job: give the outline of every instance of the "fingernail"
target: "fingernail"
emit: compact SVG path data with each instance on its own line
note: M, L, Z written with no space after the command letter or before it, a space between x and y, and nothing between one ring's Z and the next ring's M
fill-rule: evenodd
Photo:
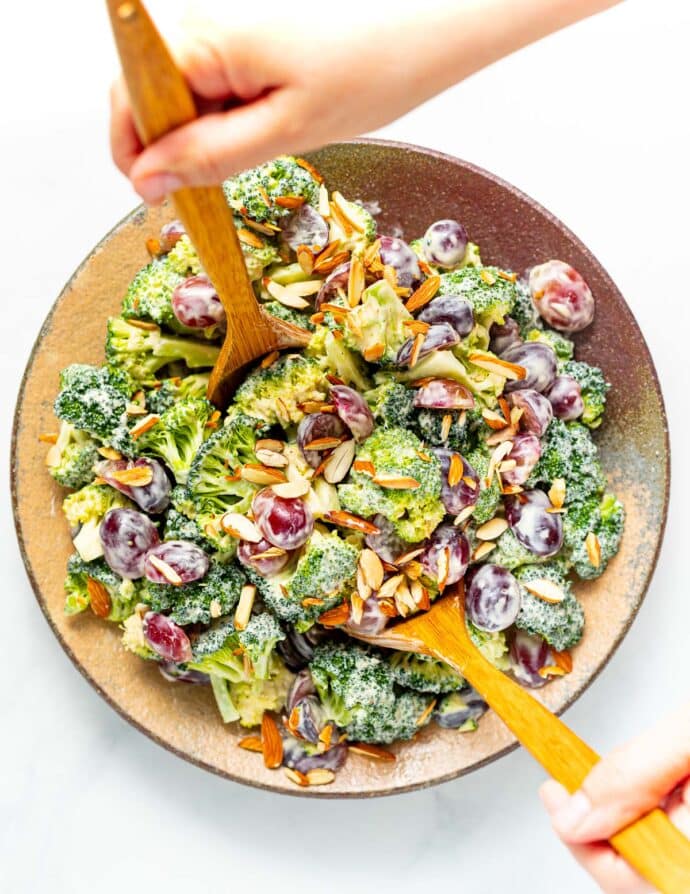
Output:
M552 821L558 832L565 834L574 832L581 823L590 813L592 809L591 803L587 797L582 791L578 791L568 799L566 803L555 811L552 816Z
M147 204L155 204L160 202L169 194L181 188L184 184L179 177L173 174L167 173L161 173L148 176L141 179L136 182L136 187L141 196Z

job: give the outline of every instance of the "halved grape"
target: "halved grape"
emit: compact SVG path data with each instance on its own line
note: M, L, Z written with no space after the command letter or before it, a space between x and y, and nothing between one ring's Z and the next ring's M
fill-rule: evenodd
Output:
M397 275L397 285L403 288L409 288L422 279L422 274L419 266L418 259L414 252L406 242L399 238L390 236L381 236L379 240L380 244L380 257L383 264L394 268Z
M362 396L355 390L345 385L332 385L330 393L332 402L335 406L337 415L347 427L358 442L364 440L372 433L374 426L374 418L368 405Z
M473 688L469 687L457 693L459 706L456 710L435 710L432 717L438 725L447 729L458 729L462 727L469 721L478 721L488 709L488 704ZM453 694L448 698L452 698L457 694Z
M582 397L580 384L571 375L558 375L546 395L556 417L565 421L571 421L580 417L584 411L584 402Z
M323 217L309 204L303 204L288 217L282 229L282 236L289 246L295 251L302 245L306 246L313 250L321 250L327 245L329 237L329 227Z
M562 546L563 536L562 520L559 514L547 511L552 507L549 498L543 491L536 489L505 498L506 518L518 541L528 550L538 556L548 557L556 554Z
M444 379L434 379L427 382L416 390L413 403L415 407L435 409L472 409L475 403L474 398L469 389L454 380Z
M506 382L505 392L527 389L531 389L541 392L547 391L555 379L557 371L557 361L555 353L550 346L540 342L529 342L515 345L503 351L502 358L514 364L524 367L526 371L525 379Z
M269 577L281 571L289 561L291 557L290 552L284 552L277 555L271 555L270 551L274 550L274 545L264 538L257 543L240 540L237 549L237 557L239 562L246 567L251 568L263 577ZM268 556L262 555L268 551Z
M422 309L418 316L419 320L432 324L446 322L454 328L460 337L464 337L470 333L474 326L474 316L472 306L466 299L452 295L442 295L434 298Z
M448 475L452 458L454 451L444 448L433 448L433 452L440 462L442 470L442 483L441 500L447 512L452 515L458 515L463 509L476 503L480 494L479 481L479 476L475 470L465 458L460 456L462 463L462 474L458 483L452 486L448 483Z
M550 659L550 650L547 643L540 637L531 635L517 628L512 639L509 652L512 672L519 682L531 688L539 688L546 683L547 679L539 674L539 670L548 664Z
M180 682L199 685L209 684L210 680L208 675L200 671L188 669L173 662L166 661L158 664L158 670L165 679L170 682Z
M529 275L529 287L532 297L541 317L553 328L570 333L580 331L590 325L594 317L595 303L591 290L581 274L570 265L562 261L554 259L532 268Z
M490 332L490 350L498 356L502 356L505 351L514 346L522 343L519 324L511 317L507 316L503 324L494 323L491 327Z
M189 328L206 328L216 324L225 322L225 311L215 288L208 277L204 273L188 278L176 286L173 292L171 300L173 312L178 321Z
M450 219L444 219L435 222L428 228L423 238L424 254L429 262L437 267L451 268L460 264L464 258L468 242L468 235L464 226L457 221Z
M424 337L421 348L417 355L417 362L437 350L449 349L460 343L460 337L454 328L448 323L443 322L430 326ZM407 366L411 361L416 338L409 338L399 349L395 362L399 366Z
M492 564L485 564L472 570L466 590L466 609L469 619L477 628L489 632L501 631L511 626L517 617L521 604L521 591L517 580L506 568Z
M307 450L305 446L321 438L340 438L349 431L340 416L330 413L312 413L304 416L297 427L297 443L307 463L313 468L318 467L324 457L323 452L316 450Z
M286 697L286 708L289 713L303 698L316 694L316 689L309 669L302 669L295 677Z
M186 232L184 227L181 221L176 219L166 224L161 228L160 237L161 251L165 253L169 252L176 245L179 240Z
M548 398L533 389L525 389L512 392L509 397L510 405L523 411L519 424L522 429L539 437L543 436L554 415L552 406Z
M149 611L143 617L143 630L144 636L151 648L166 661L177 663L186 662L192 660L192 651L190 642L185 631L166 616L159 613Z
M252 506L256 525L264 536L272 545L287 550L293 550L303 545L312 533L314 525L314 520L310 507L300 498L285 498L277 496L269 487L255 495Z
M389 618L382 613L379 600L375 595L371 595L364 603L361 617L358 621L354 621L352 609L346 625L344 629L354 635L373 636L378 635L387 625Z
M416 545L409 543L398 536L392 523L385 516L378 514L371 519L372 523L378 528L379 534L367 534L365 538L366 545L371 549L385 562L394 564L399 557L416 548Z
M311 770L321 768L336 771L342 767L347 757L348 750L344 743L335 745L322 753L316 752L312 749L307 750L298 739L290 735L284 735L283 740L283 765L302 773L307 773Z
M512 440L513 446L506 460L516 461L516 466L501 472L503 482L510 485L521 485L526 482L541 456L541 443L536 435L529 433L522 433L515 436Z
M437 581L445 569L440 567L441 556L444 551L448 550L449 562L445 579L445 585L450 585L456 583L464 577L470 558L470 545L468 539L455 525L448 523L443 523L436 528L429 539L425 552L418 558L427 574L433 579Z
M205 552L198 546L191 542L179 540L173 540L160 543L149 550L146 556L144 567L146 578L154 583L171 585L172 581L156 566L156 560L162 561L171 568L180 579L181 584L191 583L204 577L209 569L209 559Z
M162 464L156 460L142 457L135 460L105 460L97 464L95 468L96 474L104 479L108 484L127 496L137 504L141 509L150 514L158 514L162 512L168 507L170 500L171 484ZM134 468L147 468L151 470L152 479L149 484L141 486L131 486L123 484L113 477L114 473Z
M103 547L105 561L114 572L124 578L132 580L144 577L146 552L160 542L158 531L152 521L144 514L135 510L124 508L116 508L107 512L99 528L99 535Z
M277 650L290 670L297 671L303 669L313 658L315 646L323 639L331 636L331 630L315 625L304 633L298 633L292 625L285 625L286 638L277 643Z
M323 303L332 302L338 293L338 289L347 290L350 271L350 261L346 261L335 268L325 279L316 297L315 305L318 311Z

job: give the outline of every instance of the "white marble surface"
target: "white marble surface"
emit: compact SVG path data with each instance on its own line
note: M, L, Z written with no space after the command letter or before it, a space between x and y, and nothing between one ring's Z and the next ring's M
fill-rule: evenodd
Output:
M559 894L592 891L593 887L552 836L535 794L543 772L521 751L465 779L428 791L377 801L320 803L274 797L217 779L171 756L131 728L103 703L68 662L36 607L16 547L7 499L3 501L0 535L3 580L0 766L0 889L10 892L85 892L230 890L239 876L258 890L309 890L312 885L339 894L358 884L364 890L409 892L436 886L471 892L532 891L535 881L556 883ZM423 143L472 160L512 181L556 213L593 249L627 296L655 355L670 415L675 469L668 533L650 593L628 637L598 681L567 714L566 720L597 748L607 750L687 696L687 631L690 621L687 579L688 488L684 457L688 441L688 156L690 127L687 110L689 12L682 0L628 1L622 7L531 48L477 76L383 131L389 137ZM94 242L133 205L133 196L108 161L105 92L115 66L101 2L80 0L71 4L12 4L4 13L1 77L0 158L2 165L2 394L3 468L7 460L12 402L31 343L58 290ZM171 20L185 4L154 0L152 10Z

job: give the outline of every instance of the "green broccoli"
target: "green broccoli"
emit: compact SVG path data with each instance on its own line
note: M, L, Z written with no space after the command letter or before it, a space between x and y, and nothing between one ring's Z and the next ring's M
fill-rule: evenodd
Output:
M171 506L167 511L166 515L163 539L168 540L184 540L194 543L203 549L209 551L216 548L216 544L202 534L195 520ZM175 488L173 492L177 502L182 493L187 493L182 489ZM193 507L190 506L190 510L193 515Z
M604 572L611 558L617 554L622 536L625 514L622 504L613 494L606 493L600 501L596 495L583 502L571 504L563 519L564 545L579 577L586 579L596 578ZM600 552L600 558L598 566L592 563L587 546L587 537L591 533L597 536Z
M508 670L510 666L510 662L508 656L508 649L509 649L504 631L499 631L491 633L478 629L468 621L466 622L469 635L472 641L477 648L488 661L500 670Z
M405 321L412 320L412 316L390 285L384 279L368 287L364 292L360 303L346 314L344 329L346 347L359 352L366 359L373 356L381 365L394 365L399 348L410 338L410 331L403 325ZM383 354L379 353L379 348L383 348Z
M493 322L503 324L506 316L513 310L518 294L518 286L500 275L501 271L495 267L465 267L441 275L440 295L456 295L469 301L473 308L475 319L488 330Z
M488 472L490 459L488 451L481 446L469 452L465 458L479 476L479 492L472 517L477 526L493 518L501 502L501 491L497 476L493 476L490 487L485 486L486 477Z
M199 275L202 271L201 263L192 243L188 235L184 233L178 240L166 257L172 271L185 278L192 276Z
M559 362L569 361L573 357L574 349L574 342L568 338L562 333L549 329L545 329L533 328L526 333L525 340L532 342L540 342L546 344L552 348Z
M519 324L521 334L523 339L529 331L535 328L540 328L542 324L535 305L532 299L529 289L526 284L519 281L516 284L515 302L509 315Z
M461 689L465 684L463 678L451 667L447 664L430 656L408 652L396 652L390 653L389 662L395 683L400 686L420 692L435 693L444 693Z
M522 585L521 589L522 603L515 625L530 634L540 636L556 650L563 651L576 645L581 639L584 626L584 611L573 593L569 581L564 577L562 564L557 562L538 565L526 565L515 571L515 576ZM553 581L562 589L565 595L561 602L555 603L548 602L529 592L524 585L529 582L543 579Z
M277 642L285 639L285 635L278 622L273 615L267 612L262 612L251 617L245 629L238 633L238 641L251 662L254 679L264 680L270 677L272 668L271 661Z
M133 613L135 607L140 601L140 582L123 579L109 568L104 559L100 558L86 562L75 552L68 561L65 585L65 613L71 615L84 611L90 604L88 585L89 578L103 585L107 591L112 606L106 620L122 622Z
M404 741L413 738L416 733L431 720L432 695L413 691L403 690L395 693L392 705L386 702L377 704L367 709L356 711L346 730L349 740L373 743L391 744L396 741Z
M189 398L203 398L207 395L210 373L195 373L184 377L164 379L153 388L145 392L146 406L150 413L160 415L177 401Z
M311 322L309 312L305 313L288 307L277 301L271 301L263 304L263 309L272 316L276 318L312 332L316 329L315 324Z
M145 319L180 333L190 333L190 329L179 322L173 311L172 302L173 290L186 278L176 271L167 256L152 259L147 266L140 270L130 284L122 305L121 314L126 319Z
M325 326L318 326L315 331L305 352L306 356L315 358L326 374L334 375L345 383L360 391L365 391L371 387L365 364L360 355L347 347L342 339L336 339L331 330Z
M434 455L424 458L423 445L416 435L404 429L380 427L358 447L357 458L372 463L376 473L374 479L360 471L351 470L347 483L339 485L338 492L342 507L355 514L367 518L380 513L392 522L399 536L410 542L417 542L430 535L443 518L445 511L440 499L442 479L440 463ZM412 479L418 486L398 489L393 482L402 478ZM391 486L386 486L386 479L391 480Z
M584 411L580 420L591 429L595 429L601 425L605 408L607 393L611 385L606 381L600 368L581 361L570 360L561 367L561 373L570 376L576 380L580 386L582 396L584 404Z
M396 381L394 377L387 373L377 373L375 377L376 386L363 394L378 424L387 427L407 428L412 421L414 410L414 390Z
M100 525L106 513L112 508L135 508L133 503L121 493L108 485L89 484L65 498L62 505L63 512L73 533L73 544L83 561L89 562L103 555L103 549L99 535Z
M54 403L54 412L59 419L68 423L78 430L88 433L102 442L130 455L135 451L126 424L129 399L133 389L128 376L121 371L108 366L98 367L82 364L73 364L62 371L60 378L60 390Z
M528 488L540 484L550 485L555 479L561 478L566 480L565 505L583 501L594 494L601 492L605 485L605 479L598 460L598 451L587 428L576 422L567 423L553 418L542 440L542 453L527 483Z
M221 618L212 622L208 628L192 638L192 660L186 663L188 668L222 678L231 682L239 682L248 679L249 668L243 658L233 620L229 618Z
M177 361L183 361L190 369L209 368L215 364L220 350L218 346L201 342L187 337L176 337L163 335L159 327L153 330L139 328L121 317L109 318L107 327L106 346L106 355L108 362L125 371L137 382L142 383L154 381L158 371L168 364Z
M539 557L522 545L510 528L500 535L496 541L496 546L486 557L488 562L505 567L511 571L521 565L536 564L547 559Z
M470 450L477 440L477 430L482 421L481 410L459 411L448 411L429 409L420 409L415 412L413 423L416 430L419 435L425 442L434 446L447 447L458 451L464 454ZM451 423L446 435L444 417L451 415Z
M328 393L328 383L317 360L299 355L289 354L283 356L268 368L256 370L248 376L236 391L233 405L237 410L265 421L270 424L279 423L285 427L292 423L298 423L304 415L301 405L308 401L323 401Z
M141 600L151 606L152 611L167 613L174 622L180 625L199 623L209 623L215 617L226 615L234 609L239 599L241 589L245 582L244 572L233 563L221 563L212 558L207 574L199 580L182 586L175 586L144 581Z
M317 206L319 196L319 184L309 171L300 165L297 159L291 156L284 155L227 179L223 186L227 201L234 210L246 215L255 221L277 225L282 218L290 214L290 210L276 203L275 199L287 196L303 197L307 203Z
M204 398L188 398L176 402L162 414L159 421L140 436L137 445L140 454L157 457L163 461L172 472L177 482L182 484L186 483L190 468L201 445L212 430L208 425L215 408Z
M51 475L57 483L64 487L79 488L91 482L95 478L94 465L100 458L98 451L98 445L87 433L79 431L72 425L62 420L56 442L49 449L46 455L46 464Z
M261 680L256 678L232 684L225 684L228 690L240 724L246 727L258 726L261 722L264 712L268 711L279 712L285 707L288 694L295 676L287 669L282 661L274 655L271 660L271 673L269 679Z

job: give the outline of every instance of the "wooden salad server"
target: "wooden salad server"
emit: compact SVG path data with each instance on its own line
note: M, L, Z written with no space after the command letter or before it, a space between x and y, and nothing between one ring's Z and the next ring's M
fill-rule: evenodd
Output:
M247 273L231 210L227 203L221 186L182 188L172 195L174 206L225 309L227 320L227 333L218 359L211 375L207 397L218 406L225 406L249 364L274 350L305 347L310 333L298 327L271 317L260 308ZM109 14L130 98L137 131L143 144L147 145L197 117L193 95L144 6L139 0L107 0Z
M521 686L491 664L472 643L465 624L463 587L459 586L450 594L436 601L429 610L384 630L377 636L351 635L373 645L431 655L451 665L472 685L546 771L571 793L576 791L599 759L598 755L560 720ZM671 822L664 812L656 808L611 837L610 843L642 876L664 894L688 894L690 890L690 841Z

